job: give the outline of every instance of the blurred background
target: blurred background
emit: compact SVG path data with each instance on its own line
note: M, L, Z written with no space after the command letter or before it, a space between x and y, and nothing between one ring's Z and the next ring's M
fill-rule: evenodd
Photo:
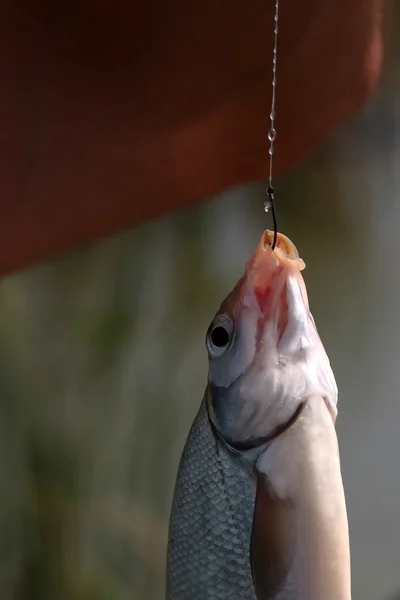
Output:
M9 600L162 600L163 594L168 519L178 461L189 427L203 395L207 370L204 334L219 304L240 277L263 228L271 225L263 211L264 185L256 183L210 199L198 207L175 214L0 281L0 599ZM363 111L306 162L276 183L279 229L293 239L307 265L305 275L312 311L334 368L340 391L338 429L351 533L354 600L394 600L400 593L398 554L400 535L400 271L398 264L400 253L400 42L394 33L400 29L400 7L396 4L386 38L386 68L379 90Z

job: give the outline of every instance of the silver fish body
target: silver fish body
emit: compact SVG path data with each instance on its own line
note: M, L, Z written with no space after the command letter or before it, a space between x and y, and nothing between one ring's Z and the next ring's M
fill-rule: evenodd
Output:
M170 520L167 573L167 600L351 600L350 554L347 517L335 423L337 412L337 387L330 364L309 309L306 287L300 272L304 266L290 240L278 233L277 245L273 250L268 232L262 238L242 278L221 305L207 332L206 343L209 359L208 383L202 404L189 434L180 463Z
M255 488L251 467L242 461L238 461L238 457L220 437L213 432L204 399L188 436L180 463L171 514L169 539L166 600L226 600L230 599L245 600L256 600L252 578L250 560L250 543L255 497Z

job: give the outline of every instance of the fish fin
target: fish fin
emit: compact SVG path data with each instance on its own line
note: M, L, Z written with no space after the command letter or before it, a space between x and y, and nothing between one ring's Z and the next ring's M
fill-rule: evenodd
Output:
M289 571L290 565L290 557L288 551L288 538L291 508L289 502L278 498L271 489L267 479L264 475L257 473L257 486L251 538L251 544L250 555L253 580L257 600L272 600L283 584Z

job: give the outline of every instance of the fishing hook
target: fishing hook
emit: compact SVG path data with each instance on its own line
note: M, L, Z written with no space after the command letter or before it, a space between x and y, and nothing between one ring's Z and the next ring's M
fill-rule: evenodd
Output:
M266 206L265 208L267 212L271 209L273 224L273 230L274 234L272 246L272 250L274 250L276 245L278 229L275 208L274 188L270 185L267 189L268 201L268 207Z

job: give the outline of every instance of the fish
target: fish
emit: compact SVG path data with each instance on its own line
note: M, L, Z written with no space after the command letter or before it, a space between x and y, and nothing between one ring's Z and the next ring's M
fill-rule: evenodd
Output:
M351 600L351 573L349 531L336 428L338 389L330 362L310 311L306 287L302 274L305 264L291 240L280 232L273 247L273 232L266 230L262 235L242 277L221 305L205 334L210 369L204 396L187 438L179 465L170 516L167 558L166 600Z

